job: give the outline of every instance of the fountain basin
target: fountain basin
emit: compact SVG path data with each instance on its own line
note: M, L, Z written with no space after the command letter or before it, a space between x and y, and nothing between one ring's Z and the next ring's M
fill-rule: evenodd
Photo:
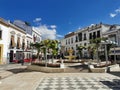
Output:
M66 58L70 60L75 59L77 57L75 56L63 56Z

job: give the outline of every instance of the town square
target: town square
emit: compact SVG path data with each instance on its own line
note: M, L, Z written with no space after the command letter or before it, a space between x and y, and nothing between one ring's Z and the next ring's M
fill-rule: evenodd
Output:
M120 6L120 1L108 0L95 1L95 0L48 0L23 0L19 1L13 0L1 0L0 3L0 57L0 90L120 90L120 18L120 11L119 4Z

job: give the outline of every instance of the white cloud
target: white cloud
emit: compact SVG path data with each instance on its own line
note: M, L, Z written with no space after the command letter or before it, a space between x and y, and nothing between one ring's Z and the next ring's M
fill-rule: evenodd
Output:
M69 34L73 32L68 32L68 34Z
M54 29L58 26L54 25L49 26L53 29Z
M42 39L53 39L53 40L64 36L61 35L58 35L55 28L56 28L56 26L55 24L53 28L53 25L48 26L46 25L39 25L41 26L33 27L34 29L39 31L41 33L42 37ZM52 26L52 27L51 28L51 26Z
M120 8L119 8L115 10L116 13L120 13Z
M56 30L57 26L53 24L54 25L44 25L46 24L42 25L40 21L43 20L41 18L37 18L34 20L32 21L37 24L37 26L33 26L33 30L34 29L40 32L42 37L42 39L57 39L63 37L62 35L57 34Z
M34 18L36 19L32 21L34 22L39 22L43 19L39 18Z
M110 17L113 18L118 14L112 13L110 13Z
M96 24L91 24L90 27L95 25Z
M81 28L82 27L77 28L80 30Z
M119 8L115 10L114 9L114 13L111 13L109 14L111 18L113 18L120 14L120 8Z

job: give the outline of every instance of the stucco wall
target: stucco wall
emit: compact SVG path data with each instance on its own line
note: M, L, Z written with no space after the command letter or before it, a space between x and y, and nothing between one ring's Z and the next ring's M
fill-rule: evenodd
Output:
M7 63L7 52L6 54L8 47L9 43L8 42L9 38L8 34L9 32L9 28L6 26L0 23L0 28L2 31L2 39L0 40L0 44L3 44L3 53L2 60L2 64Z

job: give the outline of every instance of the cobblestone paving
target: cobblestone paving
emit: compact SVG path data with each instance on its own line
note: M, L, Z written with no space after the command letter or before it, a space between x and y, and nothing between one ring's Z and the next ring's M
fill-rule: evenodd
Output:
M93 77L95 78L91 77L85 77L87 78L81 77L49 77L45 78L42 78L42 80L39 85L36 89L37 90L120 90L120 78L115 78L107 77L101 78L103 77Z

